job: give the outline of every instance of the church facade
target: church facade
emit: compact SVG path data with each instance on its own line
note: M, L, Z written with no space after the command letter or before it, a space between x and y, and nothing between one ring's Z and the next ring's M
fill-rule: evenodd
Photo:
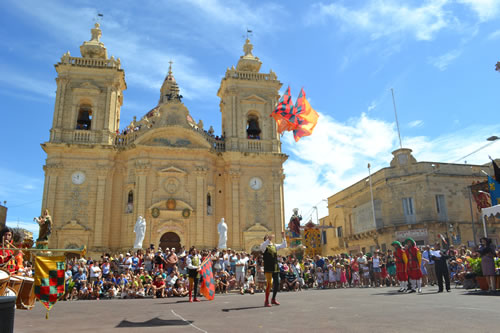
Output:
M151 245L164 247L196 246L202 248L216 248L218 240L217 224L224 217L228 227L228 248L249 250L261 243L265 233L275 232L279 242L284 224L283 185L283 164L287 156L281 152L281 144L274 120L269 116L277 102L281 85L274 72L260 73L261 61L252 54L252 45L247 39L237 66L229 68L222 79L218 93L222 123L221 137L203 129L202 121L195 122L182 102L179 87L170 68L160 91L160 98L157 106L127 126L125 132L120 132L120 109L123 102L123 92L126 88L125 75L119 58L108 57L106 48L100 40L101 31L98 24L91 30L93 36L80 47L81 57L73 57L67 52L55 66L58 76L53 122L49 141L41 145L47 154L42 209L49 209L54 222L49 248L73 248L86 245L91 255L99 255L106 251L124 251L132 248L135 239L134 226L140 215L146 219L147 226L143 247Z

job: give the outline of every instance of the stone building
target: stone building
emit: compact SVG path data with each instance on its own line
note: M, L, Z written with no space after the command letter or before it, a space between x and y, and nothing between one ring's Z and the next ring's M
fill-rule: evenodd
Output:
M453 244L473 244L483 235L481 218L473 195L469 193L471 184L487 180L484 171L492 175L493 169L488 165L476 165L433 162L417 162L409 149L402 148L393 152L394 157L389 166L372 174L373 210L368 177L337 193L328 198L329 215L320 220L326 242L323 246L323 254L371 252L378 248L384 251L390 247L393 240L402 241L409 237L414 238L419 245L436 243L440 233ZM488 236L498 242L499 219L488 222Z
M247 39L237 65L227 69L219 88L222 135L216 137L212 130L204 130L202 121L195 122L181 99L180 90L170 67L160 91L159 101L154 108L126 127L125 134L120 132L120 109L124 101L122 92L126 89L125 74L119 58L108 57L106 48L100 40L101 32L98 23L91 31L92 38L80 47L81 57L73 57L67 52L55 66L58 76L53 122L49 141L41 145L47 154L42 209L48 208L54 220L54 229L49 246L55 248L74 248L86 244L93 256L106 251L123 251L132 247L135 239L134 226L139 216L143 216L148 223L143 246L190 247L213 248L218 244L217 223L224 217L228 226L228 247L249 250L261 242L265 233L276 232L278 236L284 224L283 191L283 164L287 156L281 152L281 144L274 120L269 115L277 102L281 85L274 72L260 73L261 61L252 54L252 45Z

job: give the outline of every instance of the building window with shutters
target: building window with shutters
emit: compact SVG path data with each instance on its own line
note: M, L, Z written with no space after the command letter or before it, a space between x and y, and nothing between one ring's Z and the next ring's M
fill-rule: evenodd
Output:
M446 221L448 220L447 213L447 209L444 195L436 195L435 197L437 213L438 215L438 220L441 221Z
M412 197L402 198L404 216L405 214L406 223L415 223L416 221L415 209L414 205L414 201Z

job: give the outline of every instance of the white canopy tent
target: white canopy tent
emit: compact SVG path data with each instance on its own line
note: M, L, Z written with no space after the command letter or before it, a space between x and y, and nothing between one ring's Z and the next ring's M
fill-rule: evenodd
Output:
M484 233L485 237L487 237L486 218L496 216L500 217L500 203L499 205L491 206L493 207L482 208L481 212L483 225Z

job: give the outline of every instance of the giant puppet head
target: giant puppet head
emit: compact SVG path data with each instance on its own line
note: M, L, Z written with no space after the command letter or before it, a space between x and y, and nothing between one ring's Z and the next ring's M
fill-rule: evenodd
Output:
M400 248L402 248L402 244L398 241L394 241L390 244L393 246L397 249Z

